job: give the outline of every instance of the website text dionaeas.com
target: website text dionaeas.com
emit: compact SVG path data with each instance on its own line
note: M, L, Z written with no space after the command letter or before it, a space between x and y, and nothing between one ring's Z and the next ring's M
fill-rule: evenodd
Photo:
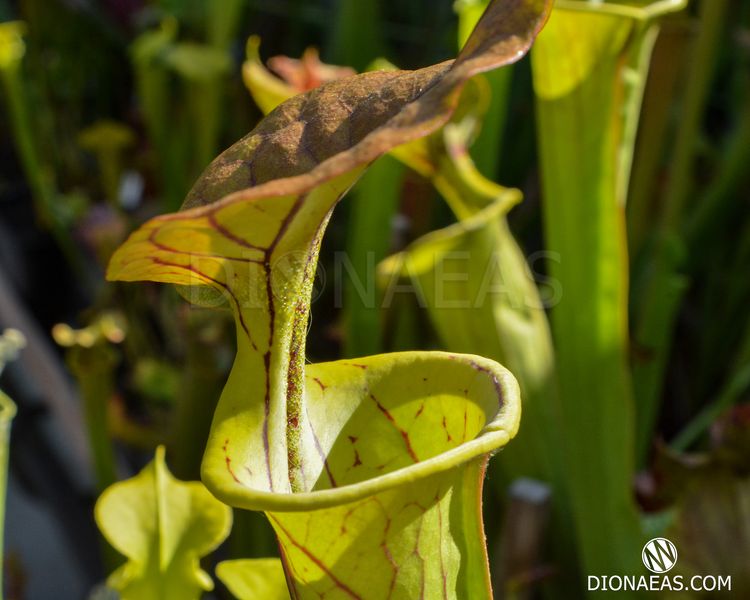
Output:
M670 576L660 575L622 576L618 575L604 576L595 576L589 575L587 587L588 591L651 591L655 592L668 591L689 591L698 592L731 591L731 576L698 575L686 578L681 575Z
M671 541L665 538L655 538L646 543L642 552L643 565L654 574L637 576L629 575L589 575L587 579L587 591L608 591L612 592L627 591L650 591L654 592L673 591L711 592L726 591L732 591L732 580L730 575L695 575L691 576L677 575L666 575L677 564L678 556L677 548Z

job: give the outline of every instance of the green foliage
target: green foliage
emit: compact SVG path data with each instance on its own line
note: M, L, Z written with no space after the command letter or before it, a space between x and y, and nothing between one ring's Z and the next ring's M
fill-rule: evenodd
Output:
M332 42L332 51L337 63L349 65L361 71L367 66L374 57L383 56L385 49L382 19L382 3L377 0L337 0L338 7L337 14L337 21ZM361 23L366 23L367 27L362 28Z
M210 489L232 504L266 510L270 517L238 508L230 540L217 574L237 597L283 597L317 594L486 597L486 563L477 509L482 452L514 435L518 405L525 417L513 442L491 464L486 533L498 594L579 598L586 573L638 573L641 537L667 534L679 546L681 574L731 571L741 594L746 569L724 547L741 556L742 516L748 495L741 451L728 466L713 450L728 410L740 430L747 425L737 410L750 391L749 230L745 198L750 144L750 55L747 44L750 4L725 0L695 0L683 14L661 17L685 4L682 0L559 0L530 67L528 62L479 75L454 88L447 65L407 81L443 102L425 102L381 73L360 78L371 87L328 83L363 69L394 71L378 54L404 66L443 59L468 40L490 0L211 2L90 3L83 9L63 0L0 2L2 18L25 20L0 24L0 107L4 112L0 194L11 226L3 244L50 234L90 296L72 301L85 311L73 318L65 289L47 309L90 327L53 329L79 387L97 487L113 483L134 455L167 443L171 471L184 480L197 480L208 439L204 468ZM151 222L135 235L120 270L129 278L169 280L194 304L231 310L191 310L169 286L101 286L101 269L129 230L156 213L175 210L210 158L252 126L260 114L241 87L236 54L247 34L263 32L264 50L293 52L308 47L299 59L278 56L261 63L258 37L250 37L241 74L261 113L285 112L216 162L189 197L190 210ZM549 524L542 506L528 527L503 527L518 511L518 496L506 501L512 480L532 476L551 488ZM2 258L13 281L58 281L25 245ZM320 312L308 323L310 280L330 210L356 180L347 205L332 221L321 260ZM126 339L109 339L99 325L115 312L127 320ZM523 14L515 12L491 27L510 44ZM497 377L512 411L500 414L486 383ZM315 364L311 361L438 347L450 354L414 352ZM8 375L14 391L34 366L35 342L22 368ZM233 317L237 319L239 354L208 437L219 396L235 356ZM481 355L505 365L518 380L521 395L495 364L459 354ZM29 204L38 219L16 231L14 219ZM379 266L383 289L373 289L372 268L394 249L400 251ZM244 560L276 553L275 527L289 574L277 559ZM367 116L359 121L337 112L341 103ZM111 548L103 544L108 571L117 563ZM464 435L463 414L478 419ZM9 568L6 589L18 582Z
M35 213L38 220L49 228L72 267L81 275L82 266L80 254L74 246L69 232L66 228L65 216L57 197L53 172L43 159L40 150L41 143L32 125L32 116L29 105L29 95L25 80L23 65L26 49L24 37L26 33L26 24L20 21L0 23L0 83L5 102L7 118L23 170L31 190Z
M352 275L351 282L345 287L343 296L344 322L348 333L343 354L346 358L381 352L384 348L383 331L383 314L380 309L381 297L373 276L377 263L386 257L391 248L392 240L382 232L390 230L397 211L402 189L404 174L404 168L390 156L385 156L375 162L355 188L351 202L351 226L346 257L350 261L343 266L345 272ZM359 279L359 274L365 274L363 280ZM349 267L352 273L346 272Z
M78 382L83 402L87 431L94 464L94 474L98 490L102 491L117 480L114 452L111 440L108 423L108 407L114 392L115 370L119 361L118 353L111 344L121 342L125 335L120 314L104 314L93 324L80 330L75 330L65 325L58 325L53 330L53 336L59 345L67 348L66 357L69 368Z
M558 441L553 433L558 412L552 343L543 303L522 252L511 234L505 216L520 200L520 192L497 185L483 177L470 159L466 148L479 119L476 95L467 92L462 99L463 118L458 117L426 143L409 145L397 150L397 156L429 176L461 221L455 224L417 239L405 252L391 257L379 266L381 285L387 289L396 284L400 276L413 281L445 348L458 352L473 352L490 357L508 366L519 380L524 400L525 429L518 444L503 455L503 462L511 473L530 475L549 481L559 476L560 469L552 466Z
M213 581L199 566L200 558L215 549L228 535L231 525L231 509L214 498L200 482L179 482L168 471L164 458L164 448L159 446L154 460L133 478L110 486L99 498L95 511L97 524L111 545L127 558L127 562L109 576L108 585L118 591L122 600L188 600L200 598L202 592L213 588Z
M486 94L492 89L479 77L463 93L459 112L445 128L426 142L413 143L397 150L395 155L430 179L459 219L458 223L419 238L403 252L391 257L379 266L381 285L388 290L398 284L399 278L411 279L444 348L458 352L473 351L506 364L519 380L523 400L524 426L517 440L495 463L504 476L495 480L501 497L506 483L520 477L534 477L550 485L555 496L554 511L555 560L569 567L576 559L570 552L571 536L566 524L568 517L567 491L564 482L565 474L559 451L562 441L559 431L560 414L553 345L543 301L525 258L508 225L506 214L521 201L520 191L504 188L483 177L470 157L467 148L481 126L482 112L488 104ZM547 302L555 302L560 291L551 287L547 291Z
M634 410L628 361L628 289L625 274L628 270L624 210L642 92L656 31L650 19L660 10L680 8L680 2L639 5L608 3L559 2L531 55L536 96L544 196L543 214L547 249L561 259L549 261L549 273L562 284L563 297L552 310L552 326L556 345L561 396L566 470L574 521L585 572L598 573L637 569L640 545L639 520L631 489L634 472Z
M187 184L207 165L216 153L223 122L221 104L224 92L223 85L232 67L228 45L237 24L236 17L242 6L242 0L223 0L206 4L204 41L179 41L178 21L172 16L165 17L158 29L145 31L131 44L131 54L136 74L136 81L149 136L155 147L158 163L158 173L164 188L164 207L173 210L177 208L186 191Z
M685 205L696 180L692 174L697 146L697 140L710 89L709 85L716 63L722 27L727 15L729 3L725 0L701 1L701 29L693 50L693 63L675 144L675 152L669 177L669 183L665 189L652 251L653 266L640 283L641 289L635 308L637 324L633 343L653 354L648 360L635 362L633 373L634 391L638 400L638 458L642 462L649 451L664 381L664 374L670 351L677 313L688 287L688 278L685 273L686 241L684 233Z
M23 37L26 32L25 23L18 21L0 23L0 72L10 122L14 129L14 135L18 150L34 192L34 199L37 211L42 218L48 218L50 208L52 190L41 166L34 139L30 130L28 109L21 74L26 47Z
M465 82L479 73L514 62L527 50L547 16L548 3L529 0L516 7L494 2L457 60L412 72L381 71L333 82L283 103L250 134L215 160L192 189L182 212L153 219L140 228L113 256L107 277L129 281L145 279L181 285L200 305L216 301L221 294L233 310L238 332L238 354L215 415L202 469L203 480L215 495L232 506L266 511L279 539L293 596L310 597L333 588L353 596L409 598L419 596L490 598L490 590L479 503L486 454L506 444L517 432L521 406L515 379L497 363L477 356L436 353L402 353L306 366L305 341L313 276L322 235L333 208L372 160L395 147L433 133L451 117ZM438 548L439 561L426 560L428 550Z
M217 565L216 574L237 600L290 600L283 568L280 559L243 559L241 560L223 561Z
M17 409L15 403L0 389L0 559L4 559L3 549L5 514L5 505L8 468L8 461L11 423L15 416ZM17 358L19 352L26 344L25 337L19 331L12 329L7 329L0 336L0 375L7 363ZM0 572L0 600L3 596L3 576Z
M491 179L495 179L498 173L501 156L501 150L507 117L511 83L513 78L513 67L488 73L486 77L491 90L489 105L484 118L484 123L478 136L473 145L472 154L481 173ZM459 48L464 45L489 2L485 0L456 0L455 7L459 19L458 28L458 36Z

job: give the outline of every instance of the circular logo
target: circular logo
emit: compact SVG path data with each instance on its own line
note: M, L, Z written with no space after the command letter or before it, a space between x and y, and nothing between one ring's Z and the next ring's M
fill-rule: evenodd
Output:
M645 544L642 551L642 560L646 568L653 573L661 574L669 571L675 566L678 556L677 550L674 544L669 540L665 538L654 538Z

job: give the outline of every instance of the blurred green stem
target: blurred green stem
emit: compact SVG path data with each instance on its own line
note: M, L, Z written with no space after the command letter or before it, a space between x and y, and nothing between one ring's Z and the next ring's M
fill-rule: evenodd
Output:
M680 64L676 69L675 57L685 57L690 38L687 25L681 22L671 22L662 29L657 41L648 80L634 157L635 160L627 206L628 228L628 246L631 257L637 259L645 242L653 228L653 217L656 210L654 194L663 164L665 150L668 140L675 96L681 74L686 64Z
M383 312L381 308L381 295L375 284L375 266L391 251L393 222L398 211L404 172L403 166L389 156L385 156L374 163L353 191L351 202L351 224L345 259L348 264L337 263L335 267L350 268L344 289L344 321L346 330L343 355L347 357L366 356L383 352ZM384 55L385 47L381 16L381 6L378 0L338 0L337 18L332 41L334 61L361 71L372 68L372 61Z
M0 562L5 565L4 554L4 529L7 488L8 470L8 465L11 423L16 414L16 406L13 402L7 395L0 391ZM0 569L0 600L4 597L3 590L3 573L4 569Z
M21 23L5 23L0 26L0 45L18 44L19 49L11 55L5 52L0 61L0 73L7 102L7 113L24 173L31 189L37 217L44 226L51 227L56 223L51 211L54 194L54 189L49 171L42 165L35 146L21 73L22 60L25 50L21 38ZM19 37L14 43L4 38L15 35ZM16 30L11 29L15 24Z
M346 329L344 357L367 356L384 352L383 337L382 313L374 278L376 265L391 251L393 220L398 208L404 171L404 167L390 156L384 156L372 165L352 193L349 236L346 259L349 265L337 263L337 267L350 267L351 271L345 279L343 304Z
M208 15L207 30L206 34L207 40L212 46L223 50L228 51L234 39L239 26L241 22L240 17L246 0L214 0L206 4Z
M720 163L719 173L701 200L694 208L689 216L686 231L686 235L691 247L697 247L714 231L718 231L719 227L723 224L722 219L728 213L724 209L727 201L733 200L732 194L744 177L748 177L747 166L750 162L750 105L746 95L737 126L730 141L726 152Z
M704 0L701 4L701 27L693 51L690 72L676 140L672 167L662 209L660 227L655 240L655 247L651 260L651 272L643 289L634 336L635 345L645 358L636 360L633 367L633 381L637 406L637 456L640 465L647 459L660 404L666 363L672 348L671 343L676 317L689 281L682 274L686 252L681 236L685 206L695 182L693 171L695 154L701 130L702 119L716 63L720 37L724 29L728 0Z
M67 362L79 385L84 407L84 413L94 465L94 472L97 488L100 492L117 480L115 457L108 425L108 406L114 392L114 371L118 361L116 351L103 341L91 347L71 346L67 353Z
M514 71L512 66L485 74L491 90L490 103L479 135L472 146L471 151L479 170L490 179L495 180L498 176L500 166L503 137L508 116L509 97Z
M107 342L103 340L89 347L76 344L70 346L66 353L67 363L78 384L83 404L85 422L92 456L96 490L100 493L118 480L114 449L109 430L108 415L109 404L114 393L114 372L118 362L117 352ZM102 538L101 543L102 560L108 572L115 568L121 561L120 555Z
M184 480L200 480L200 465L214 412L226 375L216 364L217 357L216 344L210 338L217 329L215 315L199 309L190 310L188 317L187 353L183 371L183 376L175 403L174 424L170 455L175 475Z
M722 414L736 403L740 397L750 389L750 321L748 321L739 353L731 375L714 402L704 408L675 438L670 445L675 450L681 452L687 451L693 443L697 441Z
M500 165L503 136L508 115L509 98L514 70L511 66L484 74L491 91L488 107L483 119L483 125L477 138L472 144L471 153L480 172L491 180L497 180ZM460 49L465 43L488 4L490 0L458 0L455 4L455 9L458 14L459 21L458 30L458 43Z
M173 18L167 18L160 25L159 30L143 32L131 45L131 55L135 73L136 87L149 140L153 147L154 158L162 180L165 210L173 206L178 206L182 199L183 191L179 186L184 185L173 163L173 155L168 152L169 144L168 124L169 94L169 75L163 64L163 56L177 37L177 23Z
M190 121L195 128L192 143L194 148L191 169L191 174L197 176L211 161L216 156L222 119L222 107L224 80L224 76L218 75L204 80L186 82L185 92L190 112Z
M226 93L225 77L229 69L224 70L220 68L204 81L194 82L188 86L189 99L194 103L191 121L196 127L197 144L194 167L196 176L210 163L217 153L223 118L222 104ZM245 0L215 0L206 4L207 20L205 38L209 47L227 57L227 66L229 66L229 51L240 25L240 18Z
M702 0L700 7L700 30L693 49L689 76L679 123L668 187L665 196L662 211L662 226L665 231L679 231L683 223L685 204L694 186L694 160L701 130L702 121L719 50L721 46L719 38L723 35L729 0Z
M87 285L91 283L81 256L65 226L61 224L54 211L56 193L53 174L40 158L34 137L28 106L28 99L21 73L25 46L22 38L23 24L19 22L0 23L0 77L5 94L8 119L11 125L15 143L26 180L31 190L35 213L39 224L49 230L82 283Z
M232 67L228 49L238 22L237 16L242 7L242 0L228 0L209 4L207 35L212 43L177 42L177 23L172 19L165 19L159 30L145 32L133 43L132 50L142 108L161 173L165 205L168 211L174 211L180 206L191 180L195 178L217 153L223 118L222 106L225 77ZM180 86L173 86L173 73L177 76ZM231 17L221 11L229 11Z
M370 62L377 58L385 55L385 46L381 12L381 2L377 0L338 0L336 13L337 17L332 42L332 62L353 67L360 72L364 70Z
M563 288L560 302L551 309L562 410L563 447L572 518L585 573L636 572L643 540L632 490L635 445L632 385L628 368L628 262L624 209L645 79L657 30L649 19L657 2L642 10L610 3L559 2L531 52L537 110L544 196L543 218L550 276Z

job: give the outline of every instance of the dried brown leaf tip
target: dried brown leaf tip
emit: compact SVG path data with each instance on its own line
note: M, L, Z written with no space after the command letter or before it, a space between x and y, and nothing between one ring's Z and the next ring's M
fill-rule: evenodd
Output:
M493 0L457 59L414 71L372 72L333 81L288 100L266 117L253 131L222 154L208 167L187 198L183 208L192 208L218 202L232 202L279 195L303 193L330 179L368 163L396 146L428 135L443 125L453 112L462 86L471 76L516 62L527 52L547 18L552 4L551 0Z
M270 58L267 63L269 68L288 84L298 92L306 92L329 82L354 76L357 72L349 67L326 64L321 61L318 50L312 46L305 50L300 60L281 55Z

